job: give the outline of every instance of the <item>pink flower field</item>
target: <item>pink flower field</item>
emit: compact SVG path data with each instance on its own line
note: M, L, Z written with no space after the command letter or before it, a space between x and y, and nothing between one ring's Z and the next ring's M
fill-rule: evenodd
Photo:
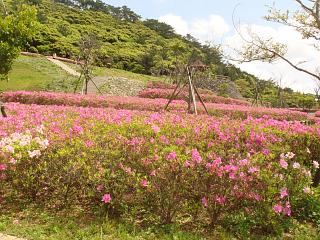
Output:
M274 113L262 117L232 118L227 114L222 114L219 118L205 115L195 116L179 112L154 112L166 102L162 99L155 100L132 98L88 96L84 97L69 94L17 92L3 94L2 99L15 102L6 102L7 118L0 118L0 190L2 202L37 203L50 208L79 208L93 211L98 208L115 218L138 218L145 224L173 223L185 226L195 225L212 226L228 222L234 224L243 217L251 219L253 223L252 228L271 231L279 226L298 218L304 209L304 203L313 196L312 184L319 184L320 125L305 126L298 121L277 120L271 117ZM211 105L217 108L230 107L231 111L240 111L245 106L225 105ZM294 112L268 109L277 113L298 114ZM176 101L174 110L181 110L182 102ZM262 109L246 107L248 114Z
M168 99L156 99L133 97L103 96L92 95L84 96L73 94L54 93L46 92L32 92L21 91L17 92L7 92L1 94L0 99L5 102L17 102L25 104L56 105L103 108L109 108L133 110L146 111L156 111L154 112L162 111L167 103ZM223 117L228 117L234 119L245 119L250 116L257 117L269 116L275 119L282 120L304 120L308 119L308 115L305 113L283 109L279 109L262 107L253 107L229 104L206 103L210 116ZM170 106L169 110L174 111L185 111L187 108L187 102L180 100L175 100ZM205 113L200 103L198 103L200 113Z

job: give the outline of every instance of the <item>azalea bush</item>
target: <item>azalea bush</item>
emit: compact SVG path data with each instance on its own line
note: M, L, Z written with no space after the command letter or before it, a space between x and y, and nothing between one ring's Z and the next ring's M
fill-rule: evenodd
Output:
M267 117L261 118L249 118L240 121L226 118L218 119L203 115L195 116L184 114L146 112L142 111L117 110L110 108L87 108L64 106L46 106L9 103L7 107L9 117L0 119L1 150L0 161L2 201L35 202L51 208L81 208L102 211L110 217L119 217L141 225L174 223L184 226L201 226L209 229L219 225L224 226L246 226L244 231L248 234L253 232L280 233L305 209L304 199L313 194L312 182L318 175L320 156L320 125L305 126L298 122L279 121Z
M168 101L167 99L153 99L134 97L103 96L93 95L88 95L84 96L76 94L69 94L45 92L35 92L19 91L17 92L5 92L0 95L0 99L5 102L17 102L27 104L54 105L77 106L85 107L108 108L147 111L154 111L158 112L163 111ZM245 119L250 116L256 117L258 118L267 115L275 119L282 120L305 120L309 118L307 114L305 113L283 109L268 108L262 107L254 107L226 104L207 103L206 106L210 115L218 117L228 117L234 119ZM177 112L185 112L187 108L187 103L182 100L175 100L170 105L168 109L170 111ZM200 114L204 114L206 112L198 101L198 109Z
M315 116L320 118L320 111L317 111L315 114Z
M249 106L250 104L249 102L242 100L235 99L222 97L207 93L199 93L203 101L207 103L212 103L231 104L236 105ZM172 89L163 89L151 88L147 88L140 92L138 96L142 98L150 98L155 99L157 98L170 99L172 94L174 90ZM175 98L175 100L187 100L189 96L188 88L184 88Z

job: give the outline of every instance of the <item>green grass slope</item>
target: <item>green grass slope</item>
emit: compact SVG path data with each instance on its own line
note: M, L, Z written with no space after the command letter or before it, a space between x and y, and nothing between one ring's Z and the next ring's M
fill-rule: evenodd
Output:
M9 75L9 81L0 81L0 91L32 90L48 90L59 87L63 85L67 85L71 83L77 79L70 75L60 68L56 66L50 62L44 57L34 57L20 56L14 63L13 68Z
M9 75L9 81L0 81L0 91L16 91L20 90L37 91L41 90L52 91L72 92L74 88L75 84L78 79L77 77L72 76L62 69L46 59L45 57L35 57L23 56L21 55L14 63L13 68ZM137 81L139 85L144 84L150 81L167 81L168 79L164 77L158 77L140 74L118 69L98 67L94 68L94 75L98 77L123 78L129 79L131 83ZM82 71L79 66L73 64L65 63L78 72Z

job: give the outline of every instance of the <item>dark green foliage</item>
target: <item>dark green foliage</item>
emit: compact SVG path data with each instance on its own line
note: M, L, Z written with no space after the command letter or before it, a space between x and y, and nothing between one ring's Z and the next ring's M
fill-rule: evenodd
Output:
M173 27L167 24L154 19L148 19L144 21L143 24L149 28L155 31L160 35L165 38L172 38L177 36L177 35L174 30Z

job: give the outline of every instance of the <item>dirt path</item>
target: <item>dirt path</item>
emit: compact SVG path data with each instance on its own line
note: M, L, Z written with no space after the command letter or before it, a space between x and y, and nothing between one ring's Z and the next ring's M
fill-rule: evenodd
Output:
M0 240L25 240L27 239L18 238L13 236L5 235L0 233Z
M47 59L64 70L70 74L71 75L78 77L80 76L80 73L71 68L67 65L60 61L59 60L48 57Z

